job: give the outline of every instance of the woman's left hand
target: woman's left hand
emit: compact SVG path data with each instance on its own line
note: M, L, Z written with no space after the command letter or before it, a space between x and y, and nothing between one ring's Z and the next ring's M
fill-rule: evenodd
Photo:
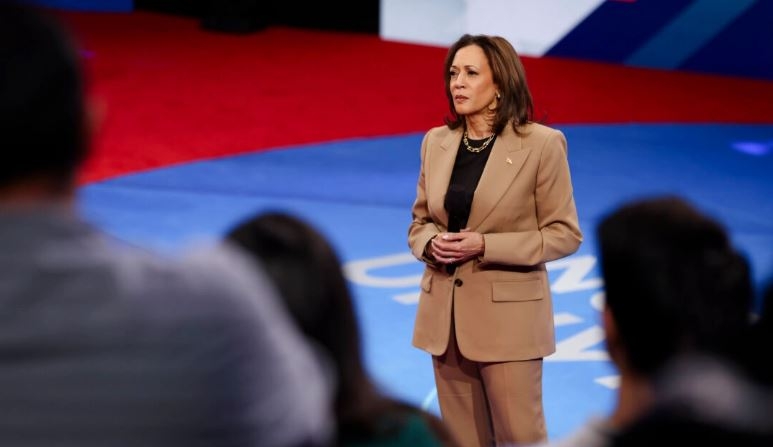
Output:
M483 254L485 249L483 235L477 232L470 231L469 229L464 229L457 233L442 233L432 239L432 252L436 260L444 264L462 263Z

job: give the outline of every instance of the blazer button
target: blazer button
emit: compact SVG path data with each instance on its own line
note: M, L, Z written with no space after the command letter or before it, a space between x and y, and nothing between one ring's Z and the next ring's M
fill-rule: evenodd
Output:
M454 283L456 287L460 287L464 284L463 283L462 279L458 278L456 278L454 282Z

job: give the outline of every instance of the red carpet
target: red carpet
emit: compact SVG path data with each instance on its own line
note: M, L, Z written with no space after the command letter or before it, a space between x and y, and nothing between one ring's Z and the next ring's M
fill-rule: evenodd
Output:
M282 28L274 28L250 35L222 35L201 30L196 20L156 14L61 13L75 34L85 59L93 96L104 112L93 155L82 177L83 183L176 163L274 147L349 138L416 132L440 124L446 110L442 79L442 63L446 49L383 41L376 36ZM580 61L526 58L525 62L538 113L550 123L708 122L773 123L773 82L632 68Z

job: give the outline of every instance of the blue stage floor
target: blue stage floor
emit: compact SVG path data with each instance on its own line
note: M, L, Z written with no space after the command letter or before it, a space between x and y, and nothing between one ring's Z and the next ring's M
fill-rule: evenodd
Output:
M376 139L357 139L264 152L176 166L95 183L81 188L82 207L89 219L112 234L137 245L173 252L188 244L215 239L240 218L257 211L278 209L304 216L330 237L343 259L355 294L365 340L366 359L372 372L389 392L437 411L429 355L410 346L421 265L410 256L406 240L419 163L420 133ZM556 315L558 351L546 360L544 390L549 436L558 438L573 430L592 414L608 412L614 395L615 373L605 354L598 310L604 294L596 263L594 226L602 215L623 201L654 194L679 194L724 223L739 247L748 255L758 285L773 274L773 125L662 125L592 125L558 126L567 136L576 199L585 240L577 254L549 265Z

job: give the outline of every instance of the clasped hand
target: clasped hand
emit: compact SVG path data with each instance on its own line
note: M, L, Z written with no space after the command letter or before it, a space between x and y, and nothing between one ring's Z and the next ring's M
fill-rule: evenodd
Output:
M430 241L430 253L436 261L442 264L450 264L461 263L483 254L484 250L484 239L482 234L464 229L457 233L440 233Z

